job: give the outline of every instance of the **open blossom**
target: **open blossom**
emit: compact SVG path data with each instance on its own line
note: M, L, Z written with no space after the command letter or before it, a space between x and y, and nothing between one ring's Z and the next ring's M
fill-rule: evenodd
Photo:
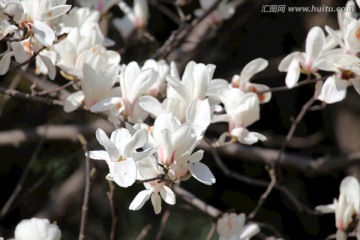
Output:
M125 40L128 39L134 30L143 30L147 26L149 15L148 5L148 1L146 0L134 0L134 5L132 9L124 2L122 1L118 4L121 10L124 12L125 16L122 18L117 18L112 21L115 27L120 33Z
M247 127L249 126L260 118L260 113L259 100L258 96L254 93L246 93L242 92L239 88L225 88L220 97L220 98L225 107L226 113L221 115L216 115L214 122L228 122L229 127L228 132L222 134L219 139L218 143L221 145L225 143L225 138L229 136L233 138L231 141L236 140L241 143L248 144L253 144L260 140L261 141L265 141L266 137L259 133L247 131Z
M172 116L172 114L162 114L156 118L152 132L152 138L153 144L159 146L157 153L158 161L164 168L168 170L169 175L172 180L187 178L190 174L199 181L205 184L210 185L215 183L215 178L208 167L204 164L200 162L203 156L203 152L202 150L192 153L199 141L195 131L190 123L180 124L177 119Z
M283 72L287 72L285 81L288 88L293 88L297 83L299 79L300 75L302 71L308 74L317 74L317 70L322 69L322 64L326 63L325 52L335 45L331 44L328 44L323 31L320 27L312 27L309 32L306 39L306 52L294 52L285 57L281 62L278 67L279 71Z
M340 193L339 200L335 199L333 204L327 205L321 205L316 207L316 210L326 213L330 213L335 212L335 224L338 230L337 234L337 240L342 240L348 231L354 227L357 222L357 218L360 212L360 185L357 179L352 176L348 176L341 181L340 188ZM357 230L358 239L360 239L360 228L358 225Z
M240 74L241 75L234 75L231 81L231 85L232 87L241 89L244 92L252 92L256 93L264 91L269 90L269 87L265 85L261 84L255 84L250 82L250 80L253 76L259 72L264 70L268 65L268 61L264 59L260 58L258 58L254 60L245 65ZM260 102L261 103L265 103L271 100L271 91L258 95Z
M78 28L73 28L65 39L60 42L53 47L54 51L56 51L59 57L57 64L66 74L74 76L78 78L82 78L82 72L83 64L91 61L91 57L94 57L88 52L93 51L95 55L97 53L98 45L104 46L105 39L101 32L97 23L89 22L85 23ZM121 59L120 58L117 53L113 55L114 51L107 51L109 58L113 56L117 59Z
M219 240L248 240L252 237L256 235L260 230L258 225L256 224L249 224L245 225L245 221L246 219L245 214L227 213L226 213L220 217L217 222L217 229L216 227L217 232L220 236Z
M235 8L232 3L228 3L228 1L222 1L214 12L209 15L208 19L214 24L219 23L232 17L235 12ZM214 0L201 0L199 1L201 8L202 9L196 9L194 13L198 17L202 16L208 8L209 9L216 1Z
M82 90L80 90L72 94L65 100L64 105L64 112L70 112L75 110L83 103L86 108L89 109L94 105L103 100L112 96L116 96L120 92L120 88L113 88L114 83L118 80L118 75L116 71L106 70L100 70L94 69L90 64L85 64L83 68L83 79L80 80L80 85Z
M328 55L328 70L336 73L327 79L323 85L321 81L317 82L318 94L317 98L322 101L329 104L341 101L346 97L347 89L349 86L353 86L356 91L360 94L360 69L358 65L360 61L358 57L339 52L335 52Z
M16 226L15 231L15 238L12 240L60 240L61 238L61 232L59 228L56 224L51 224L48 219L32 218L30 219L23 220Z
M107 98L92 106L90 110L94 112L106 111L110 111L109 119L116 124L116 121L120 120L120 115L126 120L132 123L142 122L149 114L139 106L139 98L153 85L156 80L158 74L155 70L149 69L141 70L136 62L132 62L127 65L122 66L119 80L121 88L121 94L114 97Z
M136 161L140 161L150 155L154 152L154 148L147 149L141 152L137 152L136 149L143 147L147 140L147 132L143 129L138 130L132 136L127 129L121 128L112 132L110 139L102 129L98 129L96 132L96 137L99 142L105 149L105 151L89 151L89 157L96 160L103 160L107 162L109 169L109 173L106 178L109 180L115 181L119 186L124 187L130 186L135 182L137 173Z
M161 212L161 206L162 198L167 204L174 205L176 201L175 195L171 189L168 185L167 177L166 177L163 169L158 166L154 158L149 157L139 163L139 173L138 179L141 180L152 179L162 175L164 176L164 179L160 180L149 181L144 183L146 190L139 192L132 202L129 207L130 210L139 210L145 203L145 202L151 198L151 200L155 213L158 214Z

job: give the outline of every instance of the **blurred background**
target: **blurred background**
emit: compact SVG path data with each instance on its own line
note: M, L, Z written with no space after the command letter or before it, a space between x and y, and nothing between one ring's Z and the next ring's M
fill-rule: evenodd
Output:
M67 114L59 107L24 101L0 95L0 180L1 184L0 205L1 210L0 225L0 236L11 239L16 224L22 219L34 217L45 217L57 222L63 233L63 239L78 239L84 188L84 153L76 135L81 132L86 138L90 150L102 149L95 139L95 129L100 126L109 132L113 129L104 119L86 112L79 111ZM261 56L269 61L269 68L254 77L253 82L265 84L271 87L284 86L285 75L277 70L278 64L287 54L297 50L303 50L307 33L311 27L328 25L338 30L337 15L333 12L291 13L287 11L280 13L261 12L263 5L310 6L344 6L346 1L325 0L275 1L235 0L236 12L230 19L215 25L205 24L195 28L184 41L165 58L167 62L176 61L181 72L190 60L217 65L214 77L230 80L234 74L239 74L246 63ZM343 177L349 174L360 175L356 164L346 167L338 161L345 161L344 155L360 151L359 96L353 89L349 89L346 99L342 102L326 106L321 106L308 112L298 125L293 139L289 142L284 159L296 159L296 165L282 164L278 165L280 174L279 181L299 202L310 209L318 205L331 203L339 195L339 185ZM116 239L206 239L216 221L193 207L178 197L176 205L170 206L163 202L162 214L155 215L149 201L140 211L129 211L128 206L139 191L143 190L142 183L127 189L115 186L113 199L115 212L117 216ZM227 152L230 148L220 149L219 153L223 163L234 172L255 179L270 181L264 158L273 158L274 152L267 150L279 150L291 126L291 122L314 93L314 85L308 85L292 90L274 92L270 102L261 106L261 119L249 128L268 136L268 141L256 144L254 148L246 146L238 146L239 155ZM265 239L278 233L285 239L323 239L336 232L334 214L319 216L300 208L281 191L274 189L261 209L252 221L263 223L262 232L253 239ZM150 19L145 34L136 34L125 41L109 21L107 35L117 43L111 49L120 52L124 64L134 61L142 62L155 56L158 50L179 26L175 0L149 0ZM255 208L260 196L267 188L232 179L215 163L212 154L207 153L203 161L215 175L217 182L211 187L203 185L193 178L185 182L181 186L209 204L223 211L251 213ZM86 234L88 240L108 239L111 227L111 212L107 195L110 188L106 179L107 167L103 162L91 161L92 175ZM12 85L18 90L28 92L36 81L36 87L62 85L68 82L59 75L52 83L44 77L35 76L31 65L25 72L13 71L0 78L0 86L8 88ZM194 10L200 7L198 0L184 0L179 6L185 15L192 19ZM226 124L213 124L205 134L213 141L228 128ZM59 131L69 131L66 137L42 138L47 129L59 125ZM115 5L109 13L112 18L124 15ZM321 160L332 161L329 168L315 168ZM51 97L63 98L67 93L62 91ZM14 200L10 198L15 190L20 192ZM215 233L211 239L219 239ZM133 1L125 1L131 6ZM26 179L22 178L26 170Z

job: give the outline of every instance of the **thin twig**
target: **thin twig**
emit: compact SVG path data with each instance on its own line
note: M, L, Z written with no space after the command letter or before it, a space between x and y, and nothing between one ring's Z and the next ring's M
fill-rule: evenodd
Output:
M213 3L211 7L206 10L203 15L193 20L191 24L189 25L180 25L180 28L172 34L171 35L168 39L153 57L158 59L161 58L166 58L172 51L174 49L179 46L195 27L205 19L215 10L216 10L222 1L223 0L218 0Z
M166 223L167 223L171 213L171 209L167 209L164 213L162 217L158 233L157 234L155 240L160 240L163 234L165 227Z
M84 198L82 208L81 220L80 227L79 240L81 240L85 239L85 232L87 217L88 205L90 190L90 163L89 156L88 158L89 153L87 145L87 142L83 136L79 134L78 136L79 140L82 145L84 153L85 153L85 185Z
M46 90L42 90L44 91L34 93L33 96L41 96L46 95L57 92L66 88L75 84L79 81L79 79L75 79L77 80L70 81L67 83L54 89Z
M1 87L0 88L0 93L23 100L28 101L36 102L49 105L62 106L63 106L63 102L58 100L45 98L36 96L31 96L31 94L25 93L15 90L8 89Z
M249 215L248 217L249 219L253 219L259 211L272 191L276 184L276 176L275 171L274 169L270 167L268 170L269 175L271 180L266 190L260 197L256 207L255 208Z
M298 125L308 110L316 100L314 97L311 97L303 106L301 110L297 116L292 123L292 124L286 137L285 140L282 145L277 159L275 163L281 160L282 158L288 143L289 143L293 136Z
M142 240L147 236L149 231L152 227L151 224L146 225L142 230L141 230L139 234L136 238L135 240Z
M216 223L214 222L212 222L211 227L207 235L206 240L211 240L215 232L216 228Z
M178 186L175 186L174 188L174 192L180 197L188 203L195 207L201 211L205 213L211 217L215 218L215 219L222 215L222 211L210 205L198 198L194 195L186 190Z
M13 192L1 210L0 215L0 219L2 219L7 213L23 188L24 183L30 171L30 170L38 155L38 154L44 143L45 137L41 138L34 151L26 167L21 176L19 181L16 186Z
M109 237L109 240L113 240L115 239L116 225L117 221L117 217L115 211L113 196L115 187L114 188L114 184L112 181L108 181L109 186L109 190L107 193L107 197L108 197L111 214L112 221L111 222L111 229Z

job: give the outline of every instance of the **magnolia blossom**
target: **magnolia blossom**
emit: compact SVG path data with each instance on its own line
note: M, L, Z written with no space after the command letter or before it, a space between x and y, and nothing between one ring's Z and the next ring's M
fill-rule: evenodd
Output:
M215 183L215 178L208 167L199 161L203 158L203 152L202 150L192 153L199 142L196 133L191 124L181 124L170 114L162 114L156 118L152 132L152 137L154 144L159 146L157 153L159 163L167 170L171 179L175 180L185 178L187 178L190 174L199 181L208 185Z
M235 8L232 3L228 3L228 1L222 1L214 12L209 15L208 19L213 23L221 23L221 22L230 18L233 16L235 12ZM196 9L194 13L197 17L199 17L203 15L212 5L216 3L216 0L201 0L199 1L201 8L202 9Z
M106 70L98 70L93 68L88 64L84 64L83 71L83 78L80 83L82 90L76 92L72 94L65 100L64 105L64 112L70 112L76 110L83 102L87 109L101 101L109 97L118 95L121 89L117 88L113 88L114 83L118 80L118 75L116 71Z
M140 30L144 29L147 25L149 16L148 4L147 0L134 0L134 5L132 10L124 1L121 1L118 5L120 9L124 12L125 16L122 18L117 18L112 21L115 27L120 33L125 40L128 39L131 34L134 30Z
M116 124L119 119L120 114L126 120L132 123L142 122L149 114L139 106L139 100L140 96L144 94L155 82L158 74L155 70L149 69L141 70L136 62L132 62L127 65L122 66L119 80L121 88L121 95L104 99L90 108L91 111L96 112L105 111L110 110L109 120Z
M12 240L60 240L61 238L61 232L59 228L56 224L51 224L48 219L32 218L30 219L23 220L16 226L15 231L15 238Z
M256 93L246 93L242 92L239 88L226 88L219 97L224 105L227 114L217 115L215 117L214 122L228 122L229 126L228 132L222 134L219 139L218 144L223 145L227 136L233 137L232 138L231 142L235 140L245 144L255 144L258 140L265 141L266 137L259 133L247 131L249 130L245 129L260 118L260 114L259 99Z
M265 85L261 84L255 84L250 82L250 80L253 76L259 72L264 70L268 65L268 61L264 59L260 58L258 58L248 63L242 70L240 74L241 75L236 75L232 77L231 84L232 87L241 89L244 92L252 92L256 93L269 90L269 87ZM261 103L265 103L271 100L271 91L258 95L260 102Z
M258 233L260 232L259 226L256 224L249 224L245 225L245 221L246 219L245 214L227 213L226 213L220 217L217 222L217 232L220 236L219 240L247 240L254 236Z
M285 81L288 88L293 88L297 83L299 79L300 73L302 71L308 74L317 74L317 70L322 69L322 64L324 64L326 59L324 53L335 45L331 44L328 44L323 31L320 27L313 27L309 32L306 39L306 52L294 52L290 54L283 59L279 65L278 69L282 72L287 72L287 75Z
M351 229L357 224L357 218L360 212L360 185L357 179L352 176L348 176L341 181L340 188L340 195L338 200L335 199L333 204L327 205L321 205L316 207L316 210L326 213L330 213L335 212L335 220L336 226L338 230L337 234L337 240L345 239L346 233ZM360 239L360 228L358 225L357 230L357 239Z
M140 161L153 153L157 149L153 148L149 148L141 152L137 152L136 149L143 147L147 140L147 130L141 129L131 135L127 129L121 128L112 132L110 139L102 129L97 129L96 133L96 137L100 144L104 147L106 151L89 151L89 157L96 160L104 160L107 162L109 169L109 174L105 177L109 180L115 181L119 186L124 187L130 186L135 182L137 173L136 161Z
M138 163L140 164L138 166L139 171L138 178L140 180L152 179L160 176L164 176L162 180L155 180L144 183L146 190L140 191L132 202L129 207L130 210L139 210L144 205L147 200L151 198L151 200L155 213L158 214L161 212L161 197L167 204L174 205L176 201L175 195L168 185L168 179L165 175L163 169L158 166L154 158L149 157Z
M3 2L1 3L0 8L1 14L4 20L1 24L1 33L0 37L2 38L11 33L15 33L15 38L22 41L11 42L11 48L5 54L1 60L0 74L4 74L8 71L11 57L15 56L15 60L19 63L22 63L29 59L35 53L39 51L44 47L49 47L53 45L56 35L53 29L53 22L62 15L66 13L71 7L70 5L65 5L66 0L55 1L45 0L26 0L22 1L14 0L15 1ZM43 61L51 65L51 61L45 56L42 56ZM10 19L16 23L16 25L10 24Z
M100 15L99 12L90 10L89 8L84 8L74 7L68 12L70 13L62 15L59 22L60 32L61 33L69 33L72 29L80 27L89 23L98 23L100 19Z
M53 48L57 53L59 57L57 64L66 74L74 76L81 79L83 70L83 64L90 62L93 56L91 53L97 54L98 45L104 45L105 39L101 32L97 23L89 22L85 23L78 28L73 28L69 33L67 37L59 43L54 46ZM114 52L110 50L108 58L114 56L114 65L116 62L116 60L120 59L119 55L114 53Z
M336 73L327 79L323 85L321 81L317 82L317 90L320 94L315 94L318 99L324 102L329 104L341 101L346 97L347 88L350 86L354 86L355 90L360 94L360 69L357 65L360 63L360 59L355 56L337 52L334 51L334 53L328 55L327 59L328 59L327 69Z

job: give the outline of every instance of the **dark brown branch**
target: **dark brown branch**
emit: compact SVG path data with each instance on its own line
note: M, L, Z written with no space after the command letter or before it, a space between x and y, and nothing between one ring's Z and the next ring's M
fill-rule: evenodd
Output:
M111 222L111 232L110 230L109 240L113 240L115 239L116 225L117 221L117 217L115 211L114 200L113 202L114 188L115 190L114 184L112 181L108 181L109 187L109 192L108 190L107 195L109 202L110 208L112 221Z
M190 204L206 214L214 218L218 218L222 213L222 211L210 205L198 198L196 196L182 188L178 186L174 186L174 191L177 195Z
M77 134L81 134L85 136L95 136L95 132L98 128L102 128L105 132L109 133L113 130L113 126L106 120L99 119L91 123L80 125L59 125L39 126L35 128L31 129L19 129L0 132L0 146L8 146L6 145L18 146L22 144L35 142L42 138L48 141L55 141L66 140L76 142L77 140Z
M25 93L15 90L8 89L1 87L0 88L0 93L16 98L27 101L36 102L49 105L62 106L63 106L63 102L58 100L45 98L41 97L33 96L31 94Z
M85 238L85 231L87 219L88 205L89 200L91 179L90 178L90 161L89 156L88 158L89 153L87 145L88 145L87 142L83 136L79 134L78 137L79 141L82 145L85 157L85 186L83 202L82 208L81 219L79 236L79 240L84 240Z

